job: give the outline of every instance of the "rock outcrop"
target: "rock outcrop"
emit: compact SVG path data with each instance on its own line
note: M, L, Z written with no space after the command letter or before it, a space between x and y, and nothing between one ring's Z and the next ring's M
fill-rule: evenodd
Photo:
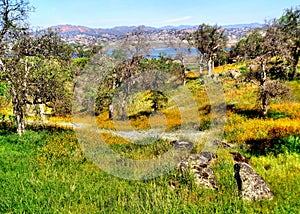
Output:
M250 163L250 159L246 157L244 157L241 153L235 152L230 152L230 153L233 158L235 162L243 162L248 164Z
M186 170L190 169L193 174L195 179L195 183L203 187L210 189L218 189L218 184L217 180L216 180L212 169L210 164L211 160L217 157L214 153L208 152L202 152L199 154L194 154L190 155L187 159L184 160L179 163L178 168L182 170Z
M270 189L262 177L255 172L250 165L250 159L244 156L238 152L230 152L232 157L235 162L234 169L234 177L236 180L240 197L245 200L253 201L256 200L271 200L274 196ZM202 152L199 154L192 154L187 157L179 162L178 168L182 170L191 170L194 176L196 183L201 186L205 188L216 190L218 189L218 183L214 175L211 165L212 160L217 158L217 155L211 152ZM175 143L174 148L179 149L183 151L191 151L193 147L193 143L182 141ZM223 148L227 150L230 150L234 148L234 146L230 144L216 140L213 143L213 145L219 148Z
M239 194L242 199L253 201L254 200L266 200L266 199L270 200L273 198L273 194L270 189L260 175L259 175L252 169L250 165L244 162L238 162L234 165L235 177L238 187Z

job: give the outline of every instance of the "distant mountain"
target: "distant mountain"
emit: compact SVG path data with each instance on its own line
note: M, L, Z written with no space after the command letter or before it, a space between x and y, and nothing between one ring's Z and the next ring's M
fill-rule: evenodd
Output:
M60 30L62 34L84 34L94 36L100 36L104 34L109 34L122 35L133 31L137 29L139 27L135 26L118 26L111 28L91 28L83 26L78 26L72 25L66 24L68 25L60 25L49 27L53 29L58 29ZM154 31L159 29L157 29L152 27L146 26L138 26L144 29L142 30L149 31Z
M60 25L51 27L51 28L58 29L64 34L84 34L94 36L100 36L104 34L108 34L121 35L131 32L137 29L139 27L135 26L118 26L111 28L91 28L83 26L67 25L69 24L65 25ZM182 30L191 29L195 29L198 27L195 25L182 25L178 26L166 26L158 28L147 26L139 26L141 27L146 31L151 31L151 32L155 31L164 30ZM248 24L243 24L227 25L221 26L225 29L247 28L251 28L262 27L265 25L258 23L252 23Z
M198 27L196 25L192 26L194 25L187 25L173 26L169 26L171 25L167 26L161 27L158 29L165 30L179 30L194 29Z
M167 26L157 28L149 26L118 26L111 28L91 28L84 26L78 26L72 25L66 24L68 25L61 25L50 27L53 29L57 29L61 32L61 36L69 43L81 43L85 44L94 43L102 43L116 41L122 39L125 34L136 30L141 27L144 31L149 32L153 40L162 40L172 34L174 30L189 31L197 28L199 26L193 25ZM241 24L229 25L221 26L225 31L226 36L228 36L230 45L234 44L241 38L250 30L257 27L263 27L263 24L255 23L251 23L249 24Z
M251 23L249 24L242 24L226 25L222 26L222 28L227 29L243 28L260 28L264 26L264 24L256 23Z

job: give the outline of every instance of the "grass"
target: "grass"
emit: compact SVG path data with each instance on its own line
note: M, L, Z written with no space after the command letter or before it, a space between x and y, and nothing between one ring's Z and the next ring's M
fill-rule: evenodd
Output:
M299 209L300 177L299 173L300 167L300 156L296 154L282 154L278 157L268 156L254 157L251 161L254 167L266 180L275 194L275 199L271 201L245 202L238 197L236 185L233 176L233 163L228 152L224 150L218 150L219 159L213 166L220 187L218 191L202 189L194 184L190 175L176 170L152 180L144 181L138 181L122 180L105 173L84 157L75 136L72 131L51 132L47 131L28 131L24 136L13 134L0 135L0 176L1 180L0 213L255 213L259 212L270 213L297 213ZM128 146L122 148L122 145L115 145L120 152L125 151ZM168 185L173 181L177 182L175 190ZM149 154L148 150L143 154Z
M27 132L21 136L15 134L4 126L0 125L0 213L300 213L300 155L298 151L300 132L300 94L299 81L293 81L288 83L293 93L292 98L282 101L273 101L270 105L268 119L263 119L258 116L259 109L257 103L256 87L248 83L238 83L225 77L222 81L227 107L227 120L223 137L225 141L236 144L239 150L251 158L251 164L254 168L268 183L275 196L274 200L268 201L245 202L238 197L237 186L234 179L233 161L228 151L220 149L217 151L218 159L212 164L220 188L216 191L201 188L194 183L191 174L174 169L170 172L154 179L137 181L120 179L105 172L98 167L83 152L83 145L80 145L74 132L59 124L63 122L70 122L72 118L50 118L48 125L31 124ZM133 117L129 120L130 128L126 122L109 120L107 111L98 116L96 120L98 126L103 129L120 130L146 130L157 127L163 127L168 131L178 130L182 122L180 108L171 102L161 112L165 116L159 115ZM148 138L141 142L135 142L109 133L105 133L100 136L114 151L125 157L137 160L157 158L172 147L172 142L165 140ZM204 131L210 128L211 112L211 105L204 86L200 84L197 73L189 72L186 86L190 91L197 106L199 117L188 122L194 130ZM244 64L237 64L216 69L221 72L227 69L242 69ZM190 109L186 109L185 115L192 117ZM199 121L199 127L195 126L194 121ZM170 187L169 183L175 183L175 188ZM9 111L5 109L0 114L5 114ZM149 140L149 145L137 145L146 144Z

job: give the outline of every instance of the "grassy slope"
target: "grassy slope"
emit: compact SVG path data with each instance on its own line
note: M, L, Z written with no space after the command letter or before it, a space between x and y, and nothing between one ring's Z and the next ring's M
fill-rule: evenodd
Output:
M28 131L24 136L19 136L11 133L1 132L0 141L0 213L129 213L262 213L300 213L300 154L286 152L277 156L270 154L263 156L251 156L251 162L256 171L266 180L275 195L274 201L245 202L239 199L236 185L233 175L233 163L228 151L218 150L219 159L214 165L215 173L219 181L219 191L206 190L196 186L189 175L174 171L170 173L149 181L129 181L116 178L102 171L83 156L75 135L72 131ZM265 120L254 118L256 97L255 92L256 88L248 83L237 89L233 81L225 79L223 83L227 106L227 123L224 137L227 141L243 145L247 141L264 139L268 138L268 131L273 128L286 127L299 128L300 120L300 92L299 83L295 81L290 83L295 98L288 101L272 103L270 107L273 112L272 118ZM144 150L134 147L131 142L112 136L104 136L109 144L113 144L113 148L120 153L130 151L129 157L140 158L152 157L152 146ZM199 104L200 122L208 121L210 117L207 107L208 99L203 94L204 90L195 80L187 84ZM168 109L164 112L169 119L167 125L170 130L181 122L177 116L178 110ZM99 122L103 128L112 128L113 124L106 119L107 115L100 115ZM133 125L140 128L146 128L142 118L132 121ZM155 149L166 149L168 142L161 141L162 146ZM177 187L173 190L168 184L174 180Z
M68 131L57 133L51 133L46 131L38 132L29 131L22 137L12 134L0 136L0 189L0 213L10 212L47 213L149 213L251 213L263 212L267 213L271 212L278 213L298 213L300 205L299 201L300 185L300 156L295 154L284 154L277 157L270 156L253 158L253 164L255 168L266 180L270 185L276 196L273 201L266 201L249 203L243 201L238 198L235 182L233 178L233 163L227 151L218 150L219 160L214 166L220 187L219 191L204 190L194 185L189 175L180 173L175 171L150 181L131 181L119 179L103 172L83 157L78 146L74 141L75 137L73 132ZM178 187L174 190L167 184L171 181L178 181Z

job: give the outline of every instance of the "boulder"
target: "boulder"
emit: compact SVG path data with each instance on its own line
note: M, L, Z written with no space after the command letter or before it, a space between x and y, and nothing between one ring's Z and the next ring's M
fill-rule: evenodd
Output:
M217 180L216 180L212 169L210 164L211 160L217 157L214 153L208 152L202 152L199 154L193 154L191 155L186 159L182 161L178 164L178 168L182 170L186 170L190 169L193 174L195 179L195 183L205 188L212 189L218 189L217 184L218 186L218 184Z
M215 146L219 148L223 148L227 150L233 149L234 147L234 145L232 144L227 143L219 140L215 140L212 142L213 146Z
M230 153L233 158L235 162L243 162L249 164L250 160L250 159L242 155L241 153L237 152L230 152Z
M258 200L271 200L274 196L270 189L266 183L262 178L262 177L255 172L251 167L250 165L244 162L238 162L234 165L235 177L238 187L239 194L241 198L247 200L251 201Z

